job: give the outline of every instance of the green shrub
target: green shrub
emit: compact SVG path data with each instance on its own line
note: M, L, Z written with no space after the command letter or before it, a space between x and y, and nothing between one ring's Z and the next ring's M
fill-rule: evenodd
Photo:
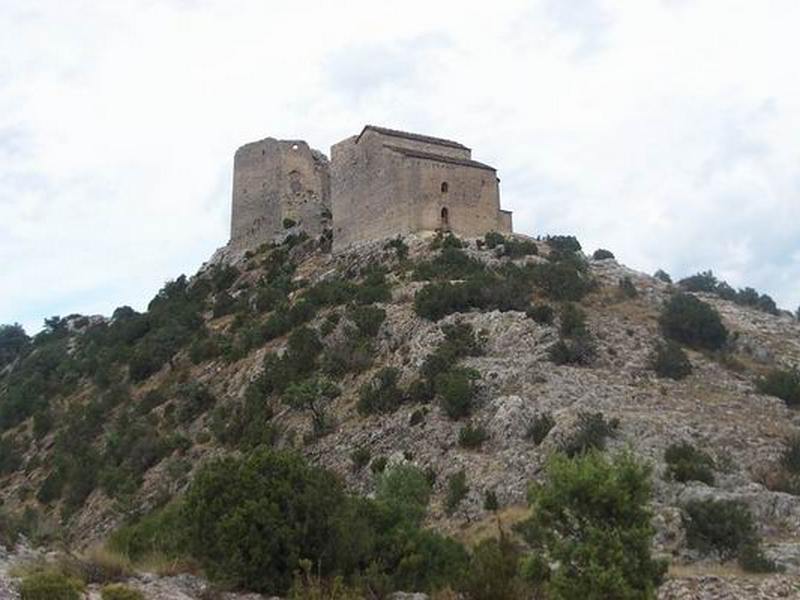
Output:
M562 308L560 315L560 333L563 338L578 338L588 336L588 331L586 325L586 315L578 306L572 303L567 303Z
M324 378L313 377L296 383L289 384L282 397L284 402L293 409L301 411L308 411L312 417L313 431L315 435L321 435L331 430L327 415L328 408L334 399L340 395L341 391L335 384Z
M436 235L430 245L430 249L435 250L452 248L459 249L464 247L466 244L451 232L445 234L441 231L437 231Z
M716 552L722 561L729 560L738 556L743 548L759 543L758 537L753 518L748 508L742 501L705 499L690 501L685 507L684 525L689 547L695 549L704 554Z
M526 434L526 438L532 440L536 446L541 444L555 425L555 421L551 414L547 412L535 416L533 420L528 427Z
M570 339L566 340L562 339L557 342L548 349L548 357L554 364L559 365L590 366L593 362L596 355L595 345L589 336L581 336L574 339Z
M488 432L481 426L474 426L470 423L468 423L459 431L458 442L460 447L470 449L479 449L485 441L489 438Z
M487 248L492 249L496 247L505 243L506 239L503 235L495 231L491 231L484 236L484 242Z
M471 415L475 394L475 390L473 382L480 375L472 369L454 368L437 376L435 382L435 388L442 408L447 416L452 419L459 419Z
M566 256L568 257L582 250L581 245L575 236L559 235L554 236L547 236L545 240L550 248L552 258L559 260Z
M139 591L121 584L110 584L103 587L101 591L101 596L102 600L145 600L145 596Z
M727 340L728 332L722 323L719 313L713 307L691 295L680 293L672 296L668 302L663 306L659 321L663 334L668 338L695 348L714 350L721 348Z
M758 543L751 543L743 546L740 550L737 558L737 562L744 571L752 573L771 573L784 571L784 569L773 561L765 556L762 549Z
M656 373L658 377L679 380L683 379L690 375L692 371L692 366L687 355L679 344L671 340L667 340L666 343L658 343L650 360L651 366Z
M361 446L353 450L350 455L354 471L359 471L365 467L371 461L371 453L368 447Z
M664 457L668 467L667 475L678 482L699 481L710 485L714 485L714 462L711 456L686 442L671 444L665 451Z
M81 581L56 572L36 572L22 578L19 589L21 600L79 600L83 599L84 586Z
M629 276L625 276L619 280L618 285L619 294L624 298L628 298L629 299L634 298L639 294L633 282Z
M526 317L531 319L540 324L547 325L552 324L554 318L555 312L549 305L544 304L540 304L531 307L526 312Z
M574 457L592 450L603 450L608 439L616 436L619 425L618 419L606 420L602 412L579 412L576 426L571 436L562 443L562 451L569 457Z
M610 251L605 249L596 249L591 257L595 260L606 260L615 258L614 254Z
M499 509L499 505L496 493L492 490L486 490L484 496L484 503L483 507L485 511L495 512Z
M30 339L22 326L18 322L11 325L7 324L0 325L0 368L12 362L23 353L30 343Z
M661 269L658 269L653 275L653 277L665 283L670 284L672 283L672 279L668 273Z
M463 469L447 478L447 488L445 502L445 509L448 515L452 515L456 510L468 493L469 489L467 482L466 472Z
M414 465L408 464L396 464L385 469L379 478L376 493L376 500L394 509L398 515L416 525L421 524L424 519L432 490L424 472Z
M787 442L781 456L781 464L786 471L793 475L800 475L800 435L796 434L787 440Z
M142 517L136 521L122 526L113 532L109 537L107 544L109 549L122 555L135 562L142 560L150 556L161 556L168 559L174 559L182 555L184 551L185 539L181 514L181 503L173 502Z
M386 317L386 312L382 309L375 306L355 306L350 309L347 314L348 318L356 325L361 335L371 338L376 337Z
M384 456L378 456L373 459L370 465L370 468L373 474L379 474L383 473L388 463L388 459Z
M290 229L295 226L296 226L297 222L294 220L290 218L284 218L282 223L285 230L286 229Z
M398 409L404 400L404 393L397 385L400 375L399 370L393 367L385 367L380 370L370 382L363 385L359 391L358 411L363 415L394 412Z
M651 549L654 532L649 507L651 488L649 467L636 461L630 453L624 453L609 461L599 452L593 451L572 459L556 454L548 464L545 482L532 485L529 490L531 517L518 527L526 542L543 554L535 571L546 577L545 590L547 598L654 598L666 568L665 564L652 558ZM553 565L552 573L547 573L547 564Z
M398 236L387 242L384 246L384 250L394 249L397 260L404 261L408 257L409 247L400 236Z
M585 264L575 257L567 259L531 266L534 283L538 286L547 297L556 301L565 301L578 302L595 287L595 283L587 273Z
M800 405L800 370L795 368L788 370L774 369L756 382L756 386L759 392L765 394L777 397L785 401L787 406L794 407Z
M416 280L448 280L465 279L485 271L485 267L482 262L467 255L463 250L451 247L443 249L440 254L428 261L417 263L412 277Z
M9 436L0 438L0 476L5 476L17 470L22 465L22 457L19 449L16 444L14 439Z
M499 539L489 538L482 541L475 547L470 558L469 567L462 588L470 600L528 600L531 596L529 591L519 575L519 564L521 553L510 538L501 531Z
M342 488L333 476L319 469L307 466L300 458L289 454L262 450L240 460L225 458L214 461L201 468L186 495L184 512L189 551L199 559L211 577L259 591L281 593L288 589L300 558L308 558L328 573L335 568L336 513L345 500Z
M532 240L519 240L512 238L507 238L503 244L503 250L501 255L514 259L532 255L538 255L538 245Z

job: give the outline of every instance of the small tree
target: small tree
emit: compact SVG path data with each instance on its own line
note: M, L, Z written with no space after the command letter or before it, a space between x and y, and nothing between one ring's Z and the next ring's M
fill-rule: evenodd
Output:
M756 386L759 392L777 397L785 401L788 406L792 407L800 405L800 370L794 368L789 370L775 369L757 381Z
M448 478L447 485L447 493L445 503L445 508L448 515L452 515L466 496L469 491L469 487L467 481L466 473L463 469Z
M658 377L679 380L683 379L692 373L692 366L687 355L678 343L669 340L665 343L658 343L651 358L651 366L656 373Z
M615 258L614 254L610 251L606 249L596 249L591 257L595 260L606 260Z
M324 378L312 378L289 386L283 394L283 400L289 406L297 410L306 410L311 413L314 432L318 436L328 430L329 424L327 418L327 408L334 399L339 396L340 390L336 385Z
M654 530L648 505L651 493L650 468L636 461L630 453L624 453L609 461L600 452L592 451L573 460L558 454L549 462L545 483L532 485L529 491L529 501L532 511L531 517L520 526L521 533L533 548L543 553L546 561L555 566L546 585L547 597L556 599L593 598L654 598L666 566L651 557L651 546Z
M668 467L668 475L673 479L680 482L699 481L712 486L714 482L714 462L710 455L698 449L686 442L671 444L666 450L664 457Z
M672 283L672 279L670 275L665 271L661 269L659 269L654 273L653 277L665 283L670 284Z
M714 350L721 348L727 340L728 332L722 323L719 313L710 305L689 294L680 293L672 296L669 301L665 303L659 321L660 325L665 336L678 342L696 348Z

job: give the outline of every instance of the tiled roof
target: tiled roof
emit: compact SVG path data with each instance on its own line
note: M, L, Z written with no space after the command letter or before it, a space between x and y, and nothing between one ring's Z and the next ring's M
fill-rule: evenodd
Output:
M370 125L366 125L356 140L356 144L368 129L384 135L403 138L411 140L465 150L469 150L469 148L457 142L451 140L418 134L386 128Z
M495 168L483 163L469 159L463 159L437 154L426 152L390 145L384 145L384 147L408 157L417 158L458 165L484 169L496 172Z

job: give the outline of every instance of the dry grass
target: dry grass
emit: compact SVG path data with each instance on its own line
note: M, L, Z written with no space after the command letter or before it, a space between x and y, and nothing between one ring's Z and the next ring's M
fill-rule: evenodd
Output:
M775 574L760 574L747 572L741 569L736 562L727 562L729 563L715 564L702 563L694 564L671 564L669 567L667 577L676 579L705 576L716 576L722 578L745 578L753 580L764 580Z
M78 559L84 571L84 578L91 582L100 583L119 581L131 576L134 572L133 566L129 559L121 553L109 549L101 545L96 545L91 547Z
M529 516L530 512L527 506L523 505L512 505L499 510L495 515L491 515L480 521L473 523L461 531L456 533L455 536L458 540L469 547L473 547L485 539L497 537L499 532L498 527L502 527L505 532L510 531L513 525L524 520Z

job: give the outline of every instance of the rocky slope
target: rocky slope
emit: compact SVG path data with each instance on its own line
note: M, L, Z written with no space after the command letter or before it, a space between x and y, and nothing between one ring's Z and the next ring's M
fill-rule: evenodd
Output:
M295 264L293 300L317 283L339 276L348 277L375 263L387 266L391 298L377 304L387 313L372 347L370 367L336 378L341 391L328 410L329 431L314 436L310 415L274 401L272 424L282 432L278 445L298 447L308 458L337 472L352 490L369 495L376 479L369 467L353 468L353 450L368 449L371 460L410 461L435 474L434 498L429 515L430 524L470 543L492 531L493 516L483 508L486 491L495 491L506 524L524 517L527 485L541 476L547 460L574 432L582 412L599 413L620 423L608 446L611 452L628 448L653 465L656 550L672 559L674 576L661 589L662 598L751 598L800 597L800 497L766 487L789 437L799 430L800 417L780 399L758 393L753 381L771 368L800 365L800 324L788 313L773 315L704 294L697 295L717 309L732 336L725 353L688 351L694 372L681 381L658 378L649 365L654 346L661 338L657 315L676 287L610 260L588 260L588 272L597 285L580 303L597 350L591 366L554 365L547 352L559 340L558 321L541 325L521 311L475 310L449 315L435 322L415 314L414 295L427 284L411 277L411 266L437 255L429 237L407 237L408 258L400 260L395 249L382 243L364 245L338 256L317 249L312 241L294 245L288 256ZM188 343L158 371L140 381L128 381L130 398L110 411L108 422L143 401L149 391L162 390L168 400L151 411L158 428L177 428L187 441L148 467L138 488L123 500L112 498L98 485L65 523L65 532L73 546L84 547L101 539L132 514L143 513L181 490L197 466L207 458L230 450L213 434L220 418L240 407L268 352L283 352L287 337L282 335L235 355L191 361ZM382 367L398 368L400 388L407 389L418 376L424 361L443 339L443 325L467 322L483 341L483 352L459 363L478 371L476 407L469 419L452 420L434 403L405 402L394 412L365 416L357 410L359 391ZM689 499L707 497L742 500L751 508L764 542L765 553L785 569L785 574L750 578L733 567L720 570L713 557L701 557L687 547L680 511ZM50 474L62 416L71 404L84 402L101 393L88 376L52 404L56 426L37 440L30 417L5 433L20 449L20 465L5 475L0 493L7 511L37 510L42 523L63 508L63 499L46 504L36 501L36 492ZM237 272L216 297L226 294L243 309L214 318L211 300L202 314L208 333L234 339L239 311L262 325L271 313L253 310L252 292L258 288L270 250L242 258L219 252L195 280L211 277L224 264L235 264ZM664 450L676 441L687 441L711 454L715 464L715 485L674 482L666 474ZM177 425L165 415L171 404L180 409L181 400L173 390L182 381L205 385L214 401ZM332 328L322 343L335 349L348 335L344 307L327 305L307 323L315 329ZM444 505L448 478L464 469L470 491L450 515ZM459 446L459 432L467 422L484 428L489 438L476 450ZM512 260L470 241L464 252L474 259L495 266ZM538 446L528 438L530 423L546 413L552 416L555 426ZM512 259L518 265L547 262L548 244L539 241L538 254ZM82 323L69 336L74 350L91 324ZM637 294L622 294L619 282L629 277ZM144 587L149 597L158 598L156 578ZM536 289L533 302L558 305ZM100 449L106 441L101 431L93 444ZM334 326L331 312L341 316Z

